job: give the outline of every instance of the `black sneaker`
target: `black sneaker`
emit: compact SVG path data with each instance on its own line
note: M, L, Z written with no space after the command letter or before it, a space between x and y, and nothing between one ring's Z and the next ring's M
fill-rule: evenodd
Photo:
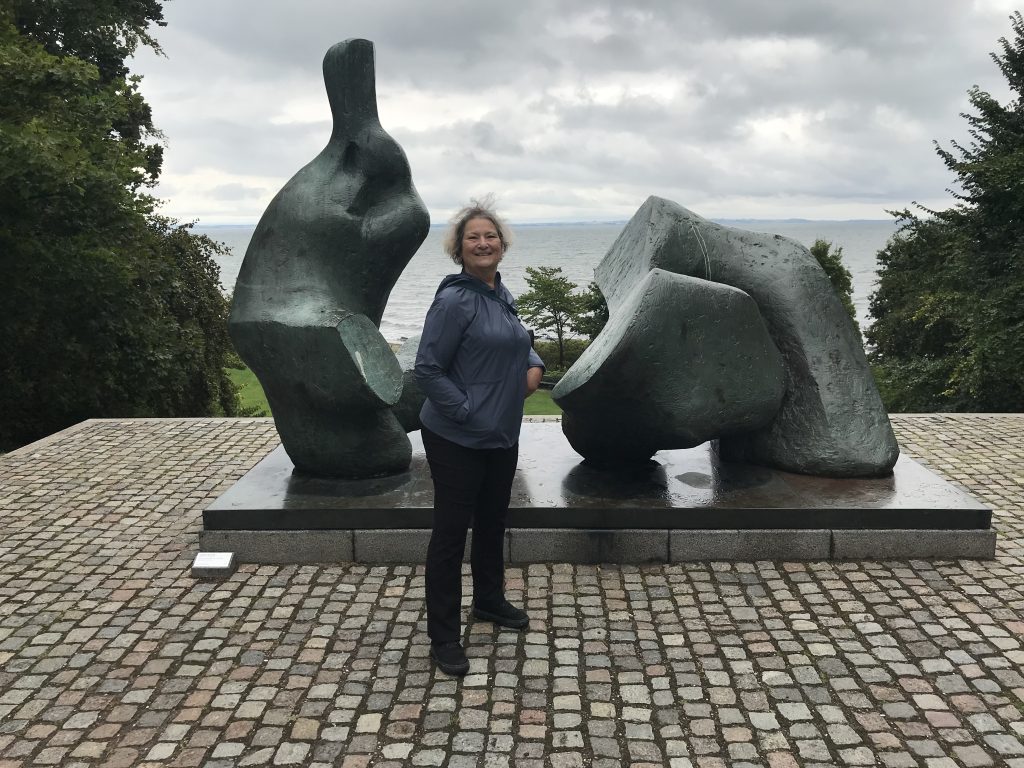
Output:
M499 603L484 607L474 605L472 613L475 618L491 622L507 628L520 629L527 627L529 620L528 614L523 610L512 605L503 598Z
M465 676L469 670L469 663L462 646L458 641L442 643L431 643L430 655L443 672L451 676Z

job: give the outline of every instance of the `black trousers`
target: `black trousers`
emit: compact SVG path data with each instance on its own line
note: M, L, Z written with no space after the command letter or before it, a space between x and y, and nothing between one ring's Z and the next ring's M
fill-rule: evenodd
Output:
M518 444L506 449L473 449L458 445L423 427L422 438L434 485L433 527L427 553L425 578L428 634L432 642L439 643L461 640L461 569L467 531L471 524L473 532L471 559L474 604L485 606L504 599L504 574L503 543L505 524L518 457Z

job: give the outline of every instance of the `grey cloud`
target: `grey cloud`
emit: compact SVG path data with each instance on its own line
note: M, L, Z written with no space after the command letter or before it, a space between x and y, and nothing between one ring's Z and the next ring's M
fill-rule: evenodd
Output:
M210 196L215 199L229 201L252 199L259 199L265 196L266 190L262 188L248 186L238 183L230 183L217 186L210 190Z
M521 143L514 138L502 134L492 123L485 121L479 121L471 125L470 132L477 147L493 153L516 156L522 155L524 151Z
M448 95L469 95L515 94L478 120L457 119L425 131L413 125L384 125L407 150L416 183L431 208L451 209L479 186L516 189L525 182L541 202L568 208L588 203L578 190L614 188L625 198L663 190L718 197L805 195L825 200L906 201L938 197L951 180L929 143L964 138L965 91L974 83L998 90L1002 79L987 55L1010 29L1000 13L983 14L961 0L787 0L771 3L736 0L557 0L528 0L485 7L464 2L298 0L290 5L222 0L200 6L180 0L165 7L170 26L157 32L170 56L142 85L169 140L169 167L188 169L215 167L234 174L288 178L322 147L330 130L327 121L315 124L274 125L267 116L302 83L321 98L320 60L326 48L341 39L360 35L376 42L378 94L413 88L428 96L442 115ZM810 115L803 141L784 144L780 153L760 151L751 139L751 124L797 114ZM237 119L212 119L169 107L188 94L211 103L238 104ZM682 85L674 98L633 93L626 85L646 79L657 84L671 77ZM598 84L623 84L615 103L561 97ZM762 50L787 52L775 61Z
M379 74L387 80L410 81L444 91L477 88L481 83L510 82L535 83L538 72L574 72L584 75L612 71L651 71L664 66L698 68L700 54L715 45L726 55L747 39L817 40L831 51L862 50L884 58L925 56L940 67L950 49L962 46L957 32L971 11L961 0L927 0L839 2L800 0L772 3L715 0L626 3L541 2L537 0L491 5L485 10L465 2L373 2L354 0L341 7L336 2L257 3L241 4L223 1L205 5L199 14L184 3L168 4L167 12L171 25L160 37L190 36L193 44L221 49L246 66L246 76L256 78L294 69L315 73L323 51L340 38L367 36L377 45ZM572 32L574 20L583 15L602 17L612 32L598 40Z
M282 176L287 179L313 158L327 142L331 131L331 121L277 125L269 124L260 125L257 131L249 124L221 120L216 120L197 124L186 121L163 127L168 136L168 154L173 154L175 164L180 170L188 172L203 168L221 167L237 174L241 173L260 176Z
M709 145L732 141L737 138L737 127L733 120L723 121L720 109L704 110L702 100L683 99L670 104L664 104L650 97L624 97L615 104L573 104L545 106L557 114L560 126L570 132L593 130L616 134L633 134L655 142L677 141L681 139L698 140Z

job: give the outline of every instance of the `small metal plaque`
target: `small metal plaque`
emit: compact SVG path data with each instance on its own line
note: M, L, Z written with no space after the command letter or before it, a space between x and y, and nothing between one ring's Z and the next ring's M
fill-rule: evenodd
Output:
M234 572L236 564L234 552L198 552L195 557L192 565L191 572L193 578L223 577L228 576Z

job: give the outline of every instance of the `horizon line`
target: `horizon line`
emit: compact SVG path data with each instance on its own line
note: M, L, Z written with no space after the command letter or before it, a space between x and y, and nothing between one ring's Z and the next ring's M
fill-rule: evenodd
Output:
M739 217L708 217L707 220L714 223L735 222L751 223L766 222L777 223L781 222L804 223L895 223L895 219L882 218L816 219L801 217L769 218ZM576 220L545 220L509 222L511 227L534 226L606 225L626 225L631 219L580 219ZM204 222L197 219L190 222L194 227L236 227L241 228L257 226L258 221L242 223L232 222ZM430 223L429 229L434 229L448 227L448 222Z

